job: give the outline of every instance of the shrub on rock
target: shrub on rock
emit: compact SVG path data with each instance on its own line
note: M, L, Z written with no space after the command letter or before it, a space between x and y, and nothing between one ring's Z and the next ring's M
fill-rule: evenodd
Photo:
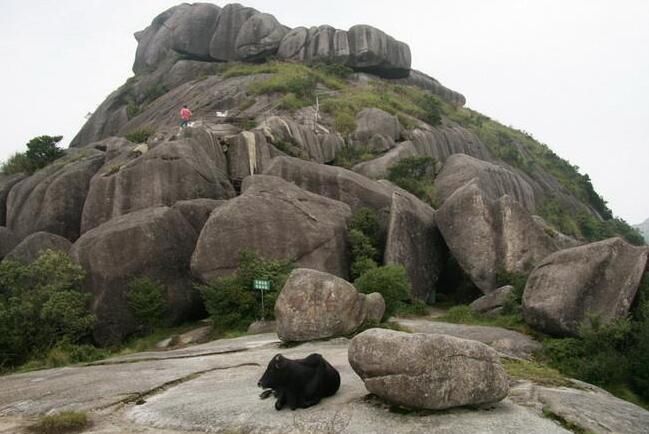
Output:
M384 298L386 306L385 313L385 317L389 317L398 311L404 304L411 302L411 287L405 269L400 266L390 265L371 269L354 281L354 285L361 293L368 294L376 292L380 293Z

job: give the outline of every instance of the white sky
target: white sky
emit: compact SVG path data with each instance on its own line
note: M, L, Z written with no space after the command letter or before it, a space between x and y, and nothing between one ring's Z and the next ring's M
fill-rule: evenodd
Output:
M298 0L250 0L242 3L273 14L287 26L328 24L344 29L360 23L375 25L411 46L414 66L467 96L467 105L499 121L526 130L592 177L596 190L604 196L615 213L631 223L639 223L649 216L649 196L646 185L649 166L649 0L425 0L377 1L329 0L321 2ZM19 149L32 137L43 134L64 135L66 145L84 123L84 116L130 76L136 47L133 33L146 27L158 13L180 2L165 0L0 0L0 93L2 100L0 108L0 161Z

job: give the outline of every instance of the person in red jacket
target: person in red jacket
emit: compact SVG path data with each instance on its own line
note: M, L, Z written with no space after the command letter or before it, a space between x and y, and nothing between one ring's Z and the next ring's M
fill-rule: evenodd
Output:
M181 127L186 127L190 121L192 116L192 112L188 109L187 105L183 105L183 107L180 111L181 123Z

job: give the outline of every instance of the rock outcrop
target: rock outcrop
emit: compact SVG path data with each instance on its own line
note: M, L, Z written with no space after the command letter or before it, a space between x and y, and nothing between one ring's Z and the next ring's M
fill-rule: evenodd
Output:
M277 323L277 334L282 341L289 342L299 342L348 335L354 332L367 320L376 321L376 316L380 320L384 313L380 311L382 296L376 292L371 298L358 292L352 284L336 276L310 269L297 269L292 272L276 300L275 307L275 315Z
M387 77L407 77L410 71L411 55L408 45L395 39L376 28L366 25L355 25L347 31L337 30L330 26L322 26L309 29L301 27L292 30L283 25L273 16L239 4L229 4L221 9L217 6L199 3L178 5L169 9L156 17L148 28L135 34L139 44L133 69L136 73L146 72L155 68L173 55L182 54L191 58L214 61L253 61L264 60L272 56L309 63L340 63L359 70L372 72Z
M375 152L384 152L389 150L394 147L396 143L401 137L402 127L397 117L377 108L366 108L359 112L356 119L356 129L351 136L351 144L358 145L366 147Z
M620 238L613 238L608 240L598 242L556 252L541 261L530 275L523 295L523 314L526 322L533 327L546 333L563 336L573 336L578 334L580 325L586 320L588 315L597 315L603 323L608 323L627 315L632 304L647 263L649 248L631 246Z
M495 403L506 397L509 390L509 379L495 350L480 342L461 339L445 335L412 334L382 329L370 329L353 338L349 348L349 361L353 369L363 380L368 391L391 403L409 408L438 410L461 406ZM398 354L400 357L386 357L387 354Z
M168 317L172 323L187 319L200 311L200 298L193 288L189 272L189 263L197 238L196 232L179 211L166 207L144 209L114 218L82 235L74 244L70 253L71 257L82 266L88 275L83 287L92 295L90 307L98 320L94 333L95 340L102 345L115 344L136 330L137 322L127 304L125 294L131 281L137 278L148 277L161 284L166 290Z
M480 160L465 154L454 154L448 158L435 180L435 187L438 200L442 203L454 192L473 180L483 193L495 200L504 195L508 195L515 200L529 212L533 212L536 206L535 201L534 191L527 181L513 172L501 166L486 161Z
M446 259L446 247L435 222L435 210L411 194L394 186L387 234L387 238L384 256L384 264L404 265L412 287L413 295L425 301L432 300L443 265Z
M237 269L241 250L246 249L256 251L264 257L293 260L302 267L315 269L346 278L348 270L348 262L346 252L346 224L351 215L351 211L347 204L308 192L278 177L259 175L244 179L241 195L217 208L210 216L202 231L192 258L192 270L195 276L204 281L232 273Z
M103 152L93 149L80 149L68 151L67 155L31 175L13 186L7 198L7 225L21 239L32 233L44 231L65 237L71 241L76 240L80 234L82 212L89 188L90 181L105 160Z
M6 258L26 263L30 263L36 260L43 251L50 250L60 251L68 253L72 245L70 241L63 237L45 232L37 232L28 236L23 240L14 248L9 253Z
M362 208L368 208L377 212L380 220L386 224L389 218L394 188L378 183L358 174L343 168L324 165L289 157L278 157L273 159L265 170L263 174L280 177L300 187L313 193L346 203L355 212Z
M0 173L0 226L6 226L6 213L7 215L6 206L7 196L14 185L23 180L27 175L23 173L17 173L19 174L5 175Z
M514 290L513 286L508 285L496 289L493 291L473 301L469 306L474 312L489 314L496 314L500 313Z
M227 202L223 200L205 199L195 199L191 200L177 201L171 208L178 210L193 227L197 234L199 235L205 223L214 209Z
M91 180L87 199L84 206L81 227L83 233L115 217L141 209L159 206L171 206L178 201L200 198L226 199L234 196L234 190L227 177L227 167L221 146L206 133L197 132L188 132L188 137L163 142L148 150L148 146L142 147L128 146L123 149L121 155L107 162Z
M451 252L465 272L469 275L476 286L487 293L496 288L496 277L499 271L526 273L547 256L558 249L553 239L544 230L537 226L530 214L516 201L506 195L496 200L492 199L479 188L475 181L454 192L440 207L435 216L437 224Z
M14 247L20 242L20 238L12 231L6 227L0 226L0 259L4 258L7 254L11 252Z

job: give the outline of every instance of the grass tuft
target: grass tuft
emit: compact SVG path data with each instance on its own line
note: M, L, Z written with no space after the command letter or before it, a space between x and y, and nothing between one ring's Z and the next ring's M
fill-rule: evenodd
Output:
M62 434L82 431L90 425L90 420L85 412L80 412L66 411L54 415L42 416L35 424L30 427L30 431L39 434Z

